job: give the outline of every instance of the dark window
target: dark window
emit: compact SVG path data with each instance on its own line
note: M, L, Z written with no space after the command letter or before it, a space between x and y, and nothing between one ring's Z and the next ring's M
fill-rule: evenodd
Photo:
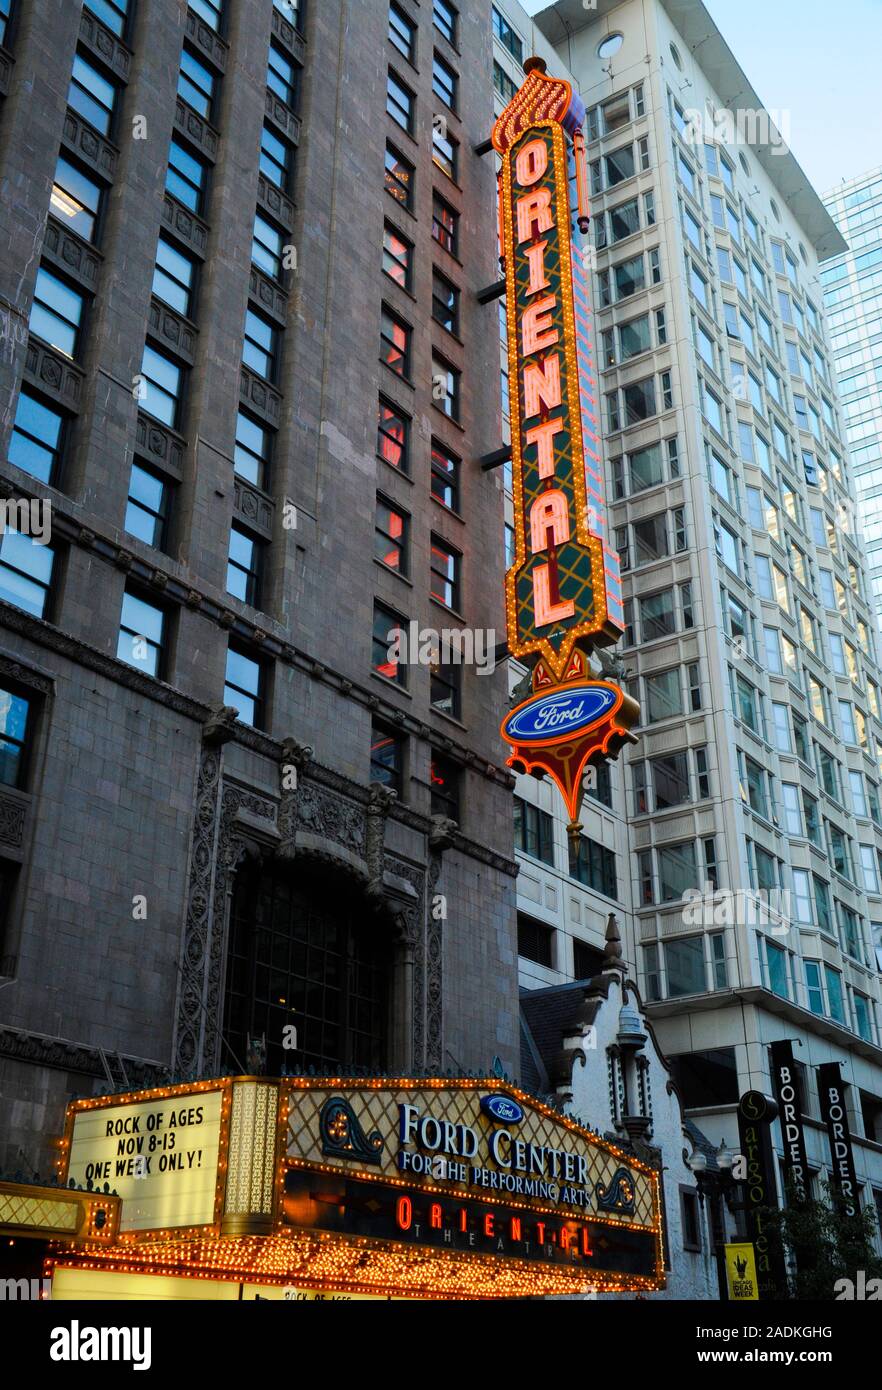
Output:
M45 483L49 483L55 479L63 445L64 419L57 411L40 401L28 388L23 386L20 393L9 451L10 462Z
M612 187L634 175L635 167L633 147L628 145L605 156L606 183L607 187Z
M514 797L514 842L516 848L549 865L554 866L553 821L550 815L519 797Z
M155 677L159 677L161 673L165 628L165 615L161 609L145 601L126 588L123 598L118 639L117 656L120 660Z
M407 684L407 665L393 649L400 641L402 636L406 631L406 620L378 602L374 603L372 653L372 665L375 672L393 681L404 688Z
M553 930L544 924L518 913L518 956L549 968L553 967Z
M702 1247L699 1203L697 1193L693 1190L685 1189L681 1187L680 1194L682 1225L683 1249L689 1251L700 1251Z
M380 397L378 412L377 456L405 474L409 473L409 430L410 422L407 416Z
M409 134L413 133L415 101L414 95L398 78L390 69L387 79L387 90L386 109L388 114Z
M381 333L380 356L382 361L393 371L400 376L410 378L410 357L412 328L384 305L381 317Z
M435 26L451 45L456 46L458 11L446 0L433 0L433 21Z
M391 146L387 144L385 156L385 183L386 191L408 210L412 210L414 187L414 166L402 156Z
M270 44L267 77L267 86L292 109L296 110L298 103L298 81L296 69L283 50L275 41Z
M117 36L123 37L126 29L129 0L87 0L83 7L92 12ZM0 6L0 12L8 16L10 4L10 0L4 0ZM5 41L2 23L0 25L0 42Z
M594 765L591 784L588 790L588 795L608 808L612 807L612 796L611 773L609 764L605 763L598 765Z
M601 973L603 966L604 957L602 952L577 938L573 938L574 976L575 980L588 980Z
M180 411L183 373L181 368L169 358L155 350L148 343L144 350L142 365L139 401L142 410L173 428L177 425Z
M655 797L655 810L661 810L687 802L690 798L688 759L687 753L683 751L652 759L650 764Z
M116 87L79 53L74 58L71 82L68 95L68 104L103 136L110 137L117 91Z
M243 649L230 642L227 655L224 692L224 704L235 707L242 722L259 728L263 726L265 693L265 674L263 665Z
M451 180L455 181L457 177L458 163L458 142L444 130L441 125L433 127L433 161Z
M461 712L461 687L462 666L457 663L445 663L441 661L440 656L430 664L430 699L433 707L450 716L459 719Z
M252 263L278 282L282 279L282 262L284 247L284 237L282 232L257 212L255 218L252 245Z
M152 287L153 294L176 311L185 316L191 316L196 275L196 263L191 257L178 250L171 242L160 236L158 244Z
M29 728L31 700L18 690L5 684L0 687L0 784L17 788L23 786Z
M517 93L517 85L499 63L494 58L493 65L493 78L494 88L506 103L510 102Z
M365 908L364 900L338 881L294 879L283 866L263 870L249 869L238 874L232 903L224 1033L231 1054L225 1065L244 1066L249 1039L265 1038L267 1074L284 1075L287 1068L311 1069L320 1075L363 1075L384 1070L388 1065L387 1043L391 960L388 942ZM296 1029L296 1050L285 1049L285 1028L292 1023Z
M370 782L385 785L402 797L403 785L404 746L402 738L375 722L372 726L372 735L370 769Z
M54 552L48 545L42 545L30 536L7 527L0 538L0 599L42 618L46 612L53 570Z
M723 1048L706 1051L669 1056L672 1072L686 1108L708 1107L737 1102L739 1097L738 1075L734 1048Z
M303 0L273 0L274 8L299 32L303 33Z
M382 263L384 273L403 288L410 291L412 276L413 245L389 223L385 223L384 228L383 253Z
M64 156L60 155L57 162L51 197L51 207L54 214L61 219L68 228L89 242L95 242L97 220L100 209L103 190L100 185Z
M432 86L433 93L453 111L457 110L457 97L458 79L457 75L439 55L435 54L433 59Z
M448 449L437 441L433 439L431 451L431 491L434 498L453 511L458 512L460 504L459 493L460 459Z
M261 148L259 167L264 176L277 187L283 190L288 186L292 154L292 147L288 142L275 134L268 126L264 125L261 138Z
M569 845L569 874L582 884L611 898L617 898L617 883L615 853L605 846L584 835L580 837L578 850L574 853L571 841Z
M248 481L262 488L266 488L272 441L272 433L240 410L237 416L236 435L234 451L234 471Z
M154 548L163 549L165 544L170 492L169 484L161 477L137 463L132 464L125 521L125 530Z
M259 607L262 563L262 544L244 529L234 524L231 528L226 586L228 592L250 606Z
M189 0L189 5L200 17L206 21L215 32L220 32L223 10L223 0Z
M173 138L170 143L168 168L166 178L166 190L188 209L198 214L204 212L208 171L207 165L187 150L177 139Z
M390 4L388 37L392 43L409 62L414 63L415 51L416 27L410 19L395 3Z
M458 253L458 236L459 214L452 208L436 192L433 196L433 208L432 235L435 241L455 257Z
M279 344L279 330L250 308L246 312L243 354L243 363L268 381L273 382L276 378Z
M460 817L459 802L460 770L456 765L433 750L431 754L430 769L430 780L431 786L430 809L431 815L440 815L458 822Z
M432 313L433 318L452 334L459 334L459 303L460 291L444 276L435 269L433 276Z
M404 576L408 575L408 541L409 519L406 514L378 494L376 501L374 556L387 567Z
M31 311L29 325L31 331L70 358L76 357L84 307L83 296L42 265L37 274L34 299Z
M493 33L518 62L523 62L523 44L520 38L497 8L492 6L492 25Z
M183 47L178 83L178 95L199 115L208 121L212 119L217 80L212 71L189 48Z
M432 597L451 609L458 611L460 607L460 584L461 556L438 537L433 535L431 539L431 577L430 590Z
M460 415L461 375L459 371L437 356L432 357L432 376L433 380L432 393L435 404L452 419L458 422Z

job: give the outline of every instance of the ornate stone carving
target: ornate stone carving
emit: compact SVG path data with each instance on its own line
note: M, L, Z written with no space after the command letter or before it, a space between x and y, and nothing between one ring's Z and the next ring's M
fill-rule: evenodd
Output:
M259 376L243 365L240 368L240 398L252 408L259 412L263 418L274 425L278 425L281 411L281 396Z
M63 139L91 168L98 171L104 178L112 180L116 171L119 153L116 147L98 135L88 123L80 119L69 107L65 114L63 129Z
M339 844L363 860L365 856L366 833L364 812L358 804L335 794L312 782L302 784L298 804L298 826L308 830L320 838Z
M136 424L136 452L147 459L161 464L178 478L182 477L183 470L184 442L175 432L139 412Z
M301 67L305 60L305 42L303 38L290 22L285 19L279 9L274 6L272 17L273 34L287 46Z
M67 359L30 336L28 340L25 363L25 374L42 389L57 400L75 409L79 407L82 389L83 373Z
M238 712L234 706L218 706L211 714L203 727L202 739L204 745L211 747L220 747L235 736L235 727L238 720Z
M39 1066L107 1079L107 1072L98 1048L89 1044L70 1042L63 1039L33 1033L7 1026L0 1026L0 1055L21 1062L29 1062ZM164 1064L151 1060L116 1054L117 1066L121 1063L131 1087L155 1086L168 1081L169 1070Z
M234 508L236 515L253 528L259 530L266 538L271 538L275 505L272 499L260 490L239 477L234 476Z
M122 82L126 82L129 76L131 57L128 48L89 11L84 8L81 14L80 27L80 41L94 52L117 76Z
M3 790L0 794L0 846L8 847L13 850L20 850L24 842L26 822L29 799L11 791Z
M51 679L30 669L19 662L10 658L0 655L0 677L17 682L37 691L46 696L51 696L54 692L54 685Z
M223 73L226 69L228 48L226 43L191 9L186 14L186 27L187 35L195 45L199 47Z
M196 339L196 331L188 321L159 302L155 299L151 299L149 307L149 323L152 331L192 365L194 358Z
M90 291L95 290L102 261L100 256L77 237L69 232L57 219L50 214L47 219L43 248L44 255L59 264L68 275L80 282L83 287Z
M284 327L287 318L288 296L273 280L252 265L249 274L249 294L267 312L271 315ZM283 272L286 279L288 272Z
M258 182L258 203L275 219L282 224L286 231L292 231L294 222L294 203L261 173Z
M313 748L293 738L286 738L282 744L280 766L280 803L278 815L278 825L280 836L279 857L288 860L293 859L296 851L297 806L302 776L313 755Z
M179 98L176 102L175 117L175 126L213 163L216 157L218 142L218 133Z
M189 892L180 970L174 1052L174 1070L187 1077L198 1075L202 1055L203 1007L206 956L210 932L212 887L216 849L221 763L220 750L204 746L197 787L196 808L191 855Z
M186 209L169 194L165 194L163 199L162 216L163 221L186 245L201 258L205 258L208 240L208 225Z

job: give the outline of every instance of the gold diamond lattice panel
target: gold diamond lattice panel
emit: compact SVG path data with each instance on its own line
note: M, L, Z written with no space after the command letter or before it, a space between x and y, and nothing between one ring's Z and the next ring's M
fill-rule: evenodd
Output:
M28 1196L15 1193L0 1193L0 1226L18 1227L50 1231L76 1232L79 1209L75 1203Z

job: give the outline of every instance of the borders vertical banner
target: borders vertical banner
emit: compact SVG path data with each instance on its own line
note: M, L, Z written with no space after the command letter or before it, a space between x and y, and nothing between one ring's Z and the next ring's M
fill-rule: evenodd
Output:
M818 1069L821 1115L827 1129L830 1150L832 1178L844 1213L850 1217L860 1212L852 1144L839 1062L821 1064Z
M794 1063L792 1045L789 1040L779 1040L771 1043L772 1077L776 1100L778 1105L783 1148L783 1165L786 1179L790 1181L796 1202L803 1204L809 1197L809 1176L803 1119L804 1107L800 1079Z

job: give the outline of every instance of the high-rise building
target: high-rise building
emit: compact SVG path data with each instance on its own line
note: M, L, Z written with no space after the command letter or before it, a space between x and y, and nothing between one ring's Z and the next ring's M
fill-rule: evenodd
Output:
M770 1043L792 1039L802 1085L809 1170L815 1192L832 1169L816 1068L833 1060L841 1065L862 1204L882 1211L882 985L882 731L878 642L868 564L853 524L855 493L824 311L821 267L846 249L843 239L700 0L560 0L531 19L510 0L494 0L494 84L503 102L523 57L536 51L556 74L570 77L586 105L592 211L596 338L611 528L623 566L628 628L621 650L628 688L643 708L638 742L594 787L583 814L583 845L576 855L568 845L563 802L551 784L520 777L515 791L521 987L533 989L592 974L606 915L614 909L623 923L624 953L690 1116L709 1134L737 1150L736 1102L748 1088L771 1093Z
M845 182L824 197L825 205L848 244L848 250L828 261L821 274L834 375L837 379L858 505L852 527L862 533L870 569L877 615L882 615L882 289L882 168Z
M473 152L492 126L489 14L480 7L401 0L352 8L337 0L86 0L16 0L0 8L0 154L5 324L0 583L0 1168L44 1171L70 1095L232 1071L485 1069L519 1070L510 778L497 734L506 676L491 663L502 634L502 481L475 461L498 444L499 386L484 364L495 348L494 312L476 294L497 277L493 162ZM480 646L469 664L438 637L465 629Z

